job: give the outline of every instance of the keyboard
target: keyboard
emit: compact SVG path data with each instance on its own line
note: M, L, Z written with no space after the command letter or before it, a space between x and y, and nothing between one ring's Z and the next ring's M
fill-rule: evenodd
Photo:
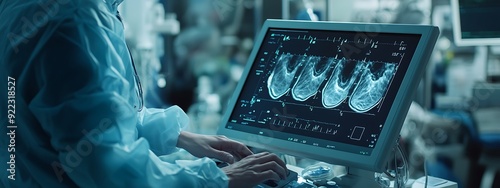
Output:
M269 180L262 183L256 186L255 188L316 188L320 185L315 185L311 182L306 180L299 176L298 175L295 171L289 170L288 169L289 173L286 179L278 181ZM328 188L339 188L339 186L334 183L335 184L326 183L328 184L322 185L319 187Z
M289 170L288 169L288 174L286 178L286 179L278 181L270 180L268 180L255 187L258 188L278 188L291 187L286 185L290 185L292 183L297 181L298 175L296 172Z
M298 181L300 177L298 175L295 171L289 169L288 172L287 176L284 180L276 181L272 180L268 180L256 186L255 188L317 188L317 186L315 186L310 183L306 183L304 179L300 178L302 179L302 181ZM221 168L226 166L229 164L215 160L214 160L219 168ZM326 188L338 188L338 186L334 185L336 186L326 186Z

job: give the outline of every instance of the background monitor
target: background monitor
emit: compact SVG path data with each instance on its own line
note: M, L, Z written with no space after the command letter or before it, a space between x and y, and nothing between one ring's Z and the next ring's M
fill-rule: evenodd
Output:
M451 0L452 13L453 17L453 26L454 40L457 46L475 46L496 45L500 45L500 24L497 23L497 19L500 18L500 1L496 0Z
M263 25L241 79L228 106L218 133L243 142L250 146L364 170L380 172L384 170L385 162L394 147L410 104L412 95L424 71L438 34L438 28L430 26L368 24L268 20Z

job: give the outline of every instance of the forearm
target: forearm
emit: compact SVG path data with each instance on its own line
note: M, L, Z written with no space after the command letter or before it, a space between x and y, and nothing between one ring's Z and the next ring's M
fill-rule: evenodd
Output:
M194 139L194 137L193 133L188 132L184 131L181 131L178 137L177 144L175 145L179 148L187 149L185 148L189 146L190 140Z

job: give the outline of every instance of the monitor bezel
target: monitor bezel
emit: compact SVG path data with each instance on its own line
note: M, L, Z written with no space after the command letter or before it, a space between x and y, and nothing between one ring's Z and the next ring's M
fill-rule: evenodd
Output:
M378 172L382 172L385 166L385 162L389 156L399 137L399 133L411 103L411 98L420 80L425 70L426 64L429 59L436 40L439 34L439 30L436 26L381 24L359 23L333 22L315 22L283 20L266 20L258 36L255 41L254 47L249 57L241 78L230 100L218 130L218 134L224 135L228 137L242 142L252 147L261 148L275 152L289 154L295 156L308 158L334 164ZM338 31L354 31L362 33L367 32L405 34L420 34L421 36L413 57L389 112L388 117L380 134L380 136L370 156L347 152L287 141L266 136L252 134L244 132L226 128L227 124L245 83L266 34L270 28L283 29L304 29ZM273 135L272 131L268 129L267 135Z
M496 45L500 45L500 37L498 38L462 38L462 29L460 20L460 7L459 0L451 0L451 9L453 25L453 38L456 46L483 46Z

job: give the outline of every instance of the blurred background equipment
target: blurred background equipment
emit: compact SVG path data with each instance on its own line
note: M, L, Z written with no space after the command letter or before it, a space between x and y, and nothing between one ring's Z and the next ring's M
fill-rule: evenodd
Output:
M500 25L489 22L487 21L491 19L500 17L500 2L495 0L451 0L452 12L454 27L453 27L455 43L459 46L468 46L500 45Z
M145 0L141 1L125 1L119 8L123 21L126 35L125 37L130 51L134 60L141 81L145 99L145 105L152 107L157 107L162 106L163 102L162 97L159 92L159 89L165 87L166 81L160 72L163 66L162 60L165 55L163 37L171 35L177 35L180 31L180 25L175 13L165 12L165 8L163 3L157 0Z

